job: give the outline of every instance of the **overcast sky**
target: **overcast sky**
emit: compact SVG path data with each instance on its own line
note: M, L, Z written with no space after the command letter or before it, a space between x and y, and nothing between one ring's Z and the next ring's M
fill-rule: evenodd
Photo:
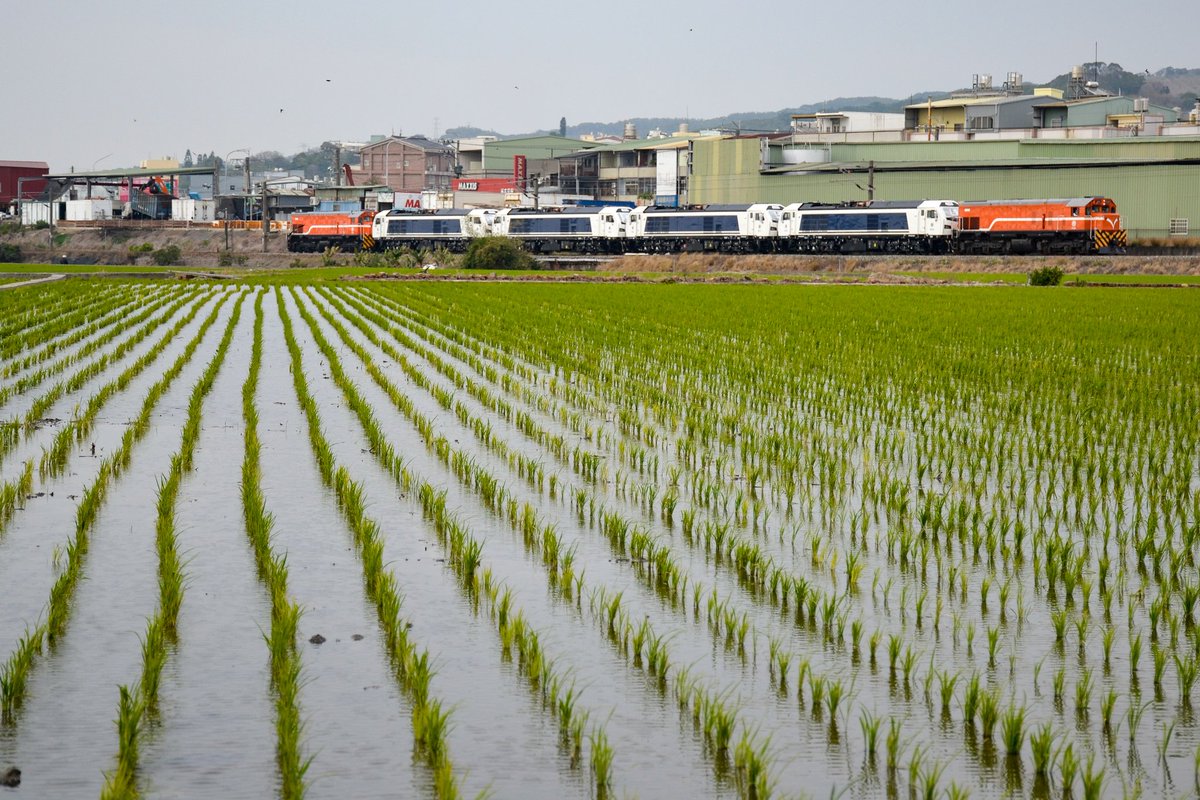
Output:
M292 153L330 139L361 140L378 133L439 135L450 127L470 124L512 134L589 121L608 122L643 116L715 117L737 112L775 110L841 96L877 95L897 97L969 85L972 73L991 73L998 84L1009 70L1022 72L1028 82L1044 81L1092 58L1097 40L1101 61L1117 61L1130 71L1199 66L1195 0L1167 0L1138 4L1123 0L1096 0L1079 6L1012 0L1000 4L888 2L735 2L731 0L618 0L614 2L381 0L367 3L293 2L0 0L4 63L0 86L0 159L46 160L54 171L135 165L141 159L244 148Z

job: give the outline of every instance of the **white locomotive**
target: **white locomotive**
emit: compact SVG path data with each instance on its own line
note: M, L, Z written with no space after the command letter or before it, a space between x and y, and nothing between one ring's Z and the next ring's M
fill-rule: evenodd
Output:
M785 252L841 253L862 252L944 253L948 251L959 227L958 202L943 200L920 201L875 201L865 204L843 204L793 203L783 208L778 231L779 250Z
M630 252L669 253L692 251L743 253L897 253L930 254L962 252L1109 252L1124 246L1125 238L1111 199L1086 198L1076 201L1007 201L989 204L967 204L972 213L960 221L960 203L950 200L879 201L835 204L809 203L687 206L680 208L653 206L631 208L620 206L591 207L415 210L395 209L378 213L370 224L371 241L362 245L373 249L445 247L461 253L473 238L495 235L518 240L525 249L537 253L569 252L615 254ZM1073 207L1071 230L1064 233L1048 226L1052 208ZM289 236L289 249L302 249L304 235ZM980 209L1002 219L979 223Z

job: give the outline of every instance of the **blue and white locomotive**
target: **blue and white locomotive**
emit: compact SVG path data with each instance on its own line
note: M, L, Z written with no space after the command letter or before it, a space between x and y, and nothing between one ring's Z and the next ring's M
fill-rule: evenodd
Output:
M779 225L778 240L780 252L837 253L868 252L911 253L944 253L949 251L959 227L957 202L944 200L919 201L874 201L863 204L840 204L794 203L783 208Z

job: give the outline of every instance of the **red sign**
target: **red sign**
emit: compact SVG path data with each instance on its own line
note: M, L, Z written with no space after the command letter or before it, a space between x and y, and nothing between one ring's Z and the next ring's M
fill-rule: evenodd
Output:
M525 186L527 175L527 160L525 155L514 155L514 170L513 175L514 179L518 185L523 188Z
M475 178L453 179L452 184L453 190L457 192L503 193L516 192L516 181L510 177L502 178Z

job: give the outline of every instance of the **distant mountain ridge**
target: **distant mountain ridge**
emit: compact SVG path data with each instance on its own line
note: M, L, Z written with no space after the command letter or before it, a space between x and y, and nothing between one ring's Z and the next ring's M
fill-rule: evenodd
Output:
M577 138L584 134L622 135L626 122L632 122L642 138L655 129L671 134L685 122L692 131L713 129L736 130L753 133L788 131L792 115L828 111L853 111L883 113L901 113L905 106L928 98L941 99L963 89L916 92L908 98L864 97L840 97L776 111L756 112L739 112L712 118L643 117L611 122L589 122L567 125L566 136ZM1103 90L1115 94L1144 96L1156 105L1180 108L1185 115L1194 105L1200 93L1200 69L1168 67L1155 71L1129 72L1117 63L1094 62L1083 65L1086 80L1097 80ZM448 138L462 138L485 135L507 138L558 133L558 127L519 134L502 134L497 131L473 127L448 128L443 135ZM1027 84L1027 90L1035 86L1066 89L1071 75L1067 71L1044 83Z

